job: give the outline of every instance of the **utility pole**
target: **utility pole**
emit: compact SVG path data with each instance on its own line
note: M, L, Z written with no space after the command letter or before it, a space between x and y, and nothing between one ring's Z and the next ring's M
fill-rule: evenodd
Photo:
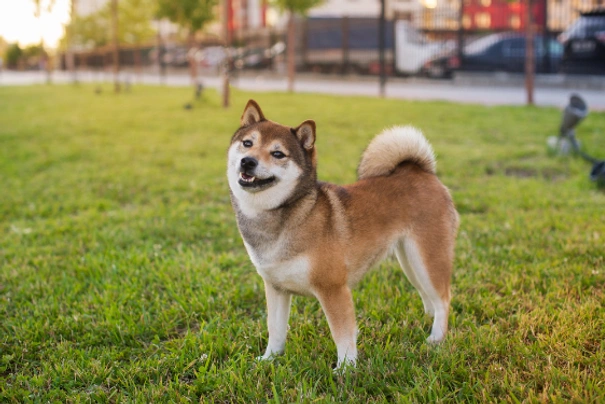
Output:
M380 97L385 98L386 73L385 52L385 33L386 29L385 12L385 0L380 0L381 6L380 12L379 27L379 53L380 75Z
M525 83L527 99L527 105L533 105L534 103L534 51L534 30L532 14L532 0L526 0L526 43L525 66Z
M120 67L119 62L119 49L118 26L118 0L112 0L111 6L112 16L112 24L113 46L113 59L114 81L114 89L115 93L120 93L119 72Z

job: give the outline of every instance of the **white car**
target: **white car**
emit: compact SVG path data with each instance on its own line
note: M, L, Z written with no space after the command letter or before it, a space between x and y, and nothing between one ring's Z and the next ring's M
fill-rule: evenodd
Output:
M453 41L441 42L439 41L431 42L421 33L408 22L400 20L395 23L395 68L398 73L407 74L416 74L420 71L424 63L440 52L453 49L455 45Z

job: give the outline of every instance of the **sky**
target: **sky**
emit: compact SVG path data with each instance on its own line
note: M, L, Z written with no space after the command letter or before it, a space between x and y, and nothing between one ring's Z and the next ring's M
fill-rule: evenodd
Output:
M64 32L64 25L69 19L69 0L55 0L55 4L50 13L43 9L40 20L34 16L35 8L33 0L0 0L0 36L10 43L18 42L22 46L40 43L40 39L43 38L46 46L52 47L56 47ZM48 2L48 0L42 0L43 4Z

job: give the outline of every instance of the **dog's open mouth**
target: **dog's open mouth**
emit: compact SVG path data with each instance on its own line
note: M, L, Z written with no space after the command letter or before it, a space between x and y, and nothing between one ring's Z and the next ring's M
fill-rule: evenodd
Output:
M275 181L275 177L271 177L264 179L260 179L254 176L247 174L243 172L240 172L239 179L239 184L243 187L252 188L261 187L269 184Z

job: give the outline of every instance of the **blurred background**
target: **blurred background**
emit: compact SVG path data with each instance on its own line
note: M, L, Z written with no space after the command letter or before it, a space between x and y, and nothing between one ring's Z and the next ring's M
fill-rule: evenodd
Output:
M336 75L422 76L437 79L449 79L462 72L500 72L521 73L529 69L539 74L605 75L605 0L252 0L0 0L0 68L20 71L35 70L78 72L131 72L135 74L189 74L195 82L198 76L218 74L223 69L234 74L250 71L284 75L302 72Z

